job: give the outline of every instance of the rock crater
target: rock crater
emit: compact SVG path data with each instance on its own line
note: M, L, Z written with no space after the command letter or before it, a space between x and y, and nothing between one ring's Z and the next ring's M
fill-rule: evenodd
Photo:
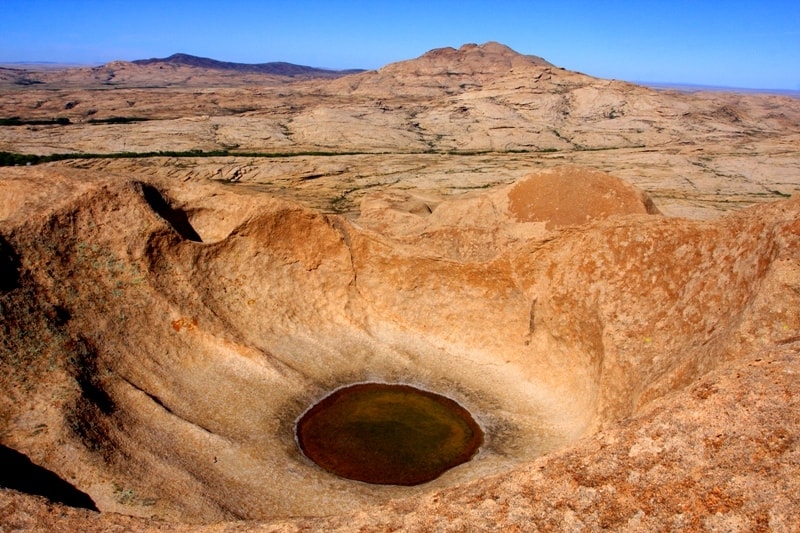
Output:
M667 93L578 74L490 43L437 50L411 61L332 80L293 81L279 76L204 76L186 65L172 70L162 86L141 89L137 84L158 75L152 66L123 64L50 74L25 87L1 78L0 113L29 121L63 115L69 122L0 127L0 150L22 154L77 153L70 161L0 169L0 451L17 475L0 474L0 524L11 529L183 531L747 530L794 531L799 504L800 218L797 100L775 96ZM478 453L425 484L364 484L326 471L304 455L295 437L296 423L309 407L349 384L397 383L443 394L468 410L484 433ZM197 150L176 156L109 157L111 152ZM95 90L111 78L119 80L113 91ZM123 113L148 120L113 123ZM211 158L202 150L229 150Z
M485 240L497 234L492 257L460 256L422 235L396 235L270 197L245 196L218 186L184 186L100 178L34 217L12 215L3 223L3 270L13 275L2 290L5 442L90 495L100 511L196 523L343 515L410 497L428 498L502 474L521 475L538 457L540 461L598 431L618 433L620 422L693 385L707 373L761 353L783 353L796 343L800 321L798 201L790 200L742 211L714 222L682 221L648 213L644 196L610 177L572 168L555 174L609 184L608 199L622 194L640 201L606 218L575 223L519 222L514 242L491 228L509 227L504 216L484 221ZM295 444L292 425L305 408L334 389L358 381L402 382L445 392L468 409L485 430L485 444L478 456L427 484L411 487L367 485L333 476L306 459ZM204 205L205 217L227 217L228 234L210 238L192 224L193 203ZM506 189L462 199L469 206L505 196L510 207L532 180L553 178L549 173L526 178ZM473 208L444 202L422 219L438 213L455 228ZM46 169L40 183L51 198L63 194ZM381 217L374 207L368 220L377 228ZM385 206L386 217L396 218L397 209Z

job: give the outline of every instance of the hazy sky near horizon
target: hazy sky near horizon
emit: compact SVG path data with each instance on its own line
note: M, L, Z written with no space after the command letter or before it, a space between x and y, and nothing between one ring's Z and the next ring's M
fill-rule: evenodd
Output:
M736 87L800 90L800 0L656 1L456 1L285 1L137 0L133 1L41 0L0 0L0 62L43 61L92 64L166 56L180 52L227 61L250 63L280 61L325 68L377 68L395 61L414 58L433 48L491 41L501 42L521 53L538 55L559 66L600 77L643 82L666 82Z

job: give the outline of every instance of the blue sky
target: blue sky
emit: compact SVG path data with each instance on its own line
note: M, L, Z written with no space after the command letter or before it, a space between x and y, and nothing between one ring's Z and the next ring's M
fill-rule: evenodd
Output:
M237 62L283 61L326 68L376 68L395 61L416 57L433 48L497 40L522 53L538 55L560 66L600 77L637 81L687 83L737 87L800 90L800 0L656 1L435 1L271 1L137 0L133 1L37 0L0 0L0 62L43 61L98 64L117 59L129 60L165 56L178 52Z

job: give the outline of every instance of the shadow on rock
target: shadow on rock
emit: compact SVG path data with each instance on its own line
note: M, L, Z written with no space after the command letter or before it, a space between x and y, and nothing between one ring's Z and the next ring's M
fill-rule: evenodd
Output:
M43 496L54 503L60 503L68 506L99 511L91 497L54 473L31 462L29 458L23 454L0 444L0 463L3 467L0 471L0 487L16 490L27 494Z

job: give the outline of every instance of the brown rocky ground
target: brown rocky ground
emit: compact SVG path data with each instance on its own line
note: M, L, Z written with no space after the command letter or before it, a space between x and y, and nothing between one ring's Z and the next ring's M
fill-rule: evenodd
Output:
M25 120L69 118L70 126L29 125L0 127L0 151L42 154L219 150L264 153L346 153L351 155L282 158L234 157L219 159L84 160L72 164L109 172L145 172L185 180L223 179L299 200L319 209L355 212L366 189L403 188L453 192L511 182L537 168L566 164L587 165L616 175L647 191L665 214L695 217L716 217L719 212L790 195L797 191L798 145L800 141L800 104L796 98L772 95L659 91L623 82L600 79L557 68L536 57L521 56L500 45L491 44L433 51L418 59L389 65L379 70L331 80L297 80L247 74L237 78L202 69L177 77L154 66L115 63L102 67L116 73L109 84L97 84L95 70L70 70L59 79L52 73L39 85L4 84L0 93L0 117L19 117ZM148 120L124 124L96 122L116 117ZM141 89L142 79L151 79L149 88Z
M48 487L0 490L0 528L28 530L313 531L621 530L796 531L800 473L797 371L800 346L800 205L798 191L800 102L776 96L666 93L577 74L491 44L433 51L422 58L335 80L261 80L262 86L207 81L206 86L90 90L77 71L40 85L5 87L0 95L0 115L34 118L68 115L71 125L0 127L0 150L35 153L231 148L264 152L331 151L334 155L76 159L39 166L0 169L0 311L2 315L0 433L4 460L32 475L17 451L91 498L100 512L54 504L38 496ZM320 470L297 451L293 423L309 404L337 386L363 380L402 381L445 393L468 407L485 430L487 441L476 459L418 487L373 486L342 480ZM154 119L130 124L90 124L88 118L122 115Z

